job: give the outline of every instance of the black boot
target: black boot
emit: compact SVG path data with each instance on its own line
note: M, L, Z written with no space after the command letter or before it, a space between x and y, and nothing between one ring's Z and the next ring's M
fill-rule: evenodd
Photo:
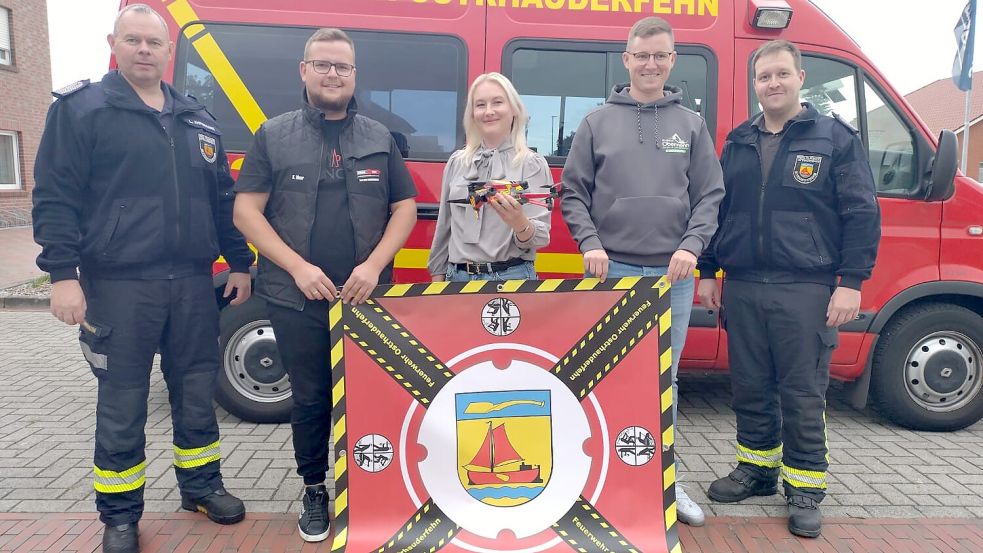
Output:
M114 526L106 525L104 529L103 542L103 549L104 553L138 553L140 549L139 546L139 535L137 523Z
M182 508L186 510L202 512L211 520L220 524L234 524L244 519L245 509L243 502L223 489L219 489L209 494L199 498L189 498L182 493Z
M711 484L708 490L708 497L716 502L727 503L739 502L752 496L768 496L777 493L777 476L762 475L740 463L729 475L718 479Z
M788 529L794 535L811 538L815 538L820 535L822 523L820 510L818 502L811 498L803 495L790 494L786 496L786 500L789 512Z

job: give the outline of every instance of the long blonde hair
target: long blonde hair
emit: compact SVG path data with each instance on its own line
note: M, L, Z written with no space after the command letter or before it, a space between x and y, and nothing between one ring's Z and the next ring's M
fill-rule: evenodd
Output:
M528 118L528 113L517 91L508 78L498 72L489 72L476 77L469 90L463 117L463 126L466 137L466 144L462 155L465 160L470 160L482 144L482 139L480 131L474 120L474 97L476 88L483 83L490 81L496 83L504 90L506 98L515 114L511 129L510 136L514 151L513 164L518 165L533 152L528 148L525 135Z

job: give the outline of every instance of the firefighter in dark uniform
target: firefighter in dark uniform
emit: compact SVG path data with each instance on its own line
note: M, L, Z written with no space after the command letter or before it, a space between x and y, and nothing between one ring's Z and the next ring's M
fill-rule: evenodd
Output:
M225 491L220 472L219 429L211 402L219 364L217 303L211 273L212 262L222 253L232 269L224 294L236 305L249 298L252 253L232 222L233 184L216 123L200 103L160 81L173 47L163 18L148 7L137 3L120 12L109 40L120 70L108 73L99 83L78 82L58 92L49 112L36 162L33 219L35 239L43 247L37 263L52 279L51 312L67 324L80 324L81 349L98 381L94 467L95 503L106 526L102 543L106 552L139 551L137 522L142 516L146 459L144 452L150 370L158 349L172 412L175 470L184 509L204 512L212 520L226 525L242 520L246 511L241 501Z
M879 211L867 155L856 130L837 117L822 116L810 103L800 103L799 94L805 77L798 48L788 41L773 41L761 46L752 59L755 92L764 111L730 132L721 157L726 193L719 214L720 227L697 265L702 276L697 292L706 307L720 307L728 338L734 410L737 417L737 468L710 485L707 496L718 502L738 502L751 496L776 494L778 475L782 477L789 513L788 530L798 536L815 537L821 533L820 503L825 496L828 461L825 421L825 402L831 354L838 342L838 326L854 319L860 310L861 286L873 269L880 233ZM722 296L713 275L721 267L726 272Z

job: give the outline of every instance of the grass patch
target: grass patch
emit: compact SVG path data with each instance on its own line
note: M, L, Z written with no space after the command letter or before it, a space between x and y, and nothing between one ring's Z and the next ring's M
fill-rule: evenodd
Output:
M30 281L28 284L31 288L39 288L48 284L50 284L50 275L47 274L36 278Z

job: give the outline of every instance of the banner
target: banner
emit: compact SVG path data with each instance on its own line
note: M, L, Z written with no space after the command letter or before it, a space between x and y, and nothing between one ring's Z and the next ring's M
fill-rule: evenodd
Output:
M970 90L972 86L972 69L975 38L976 0L969 0L961 14L960 19L954 29L955 36L957 43L957 50L952 69L952 78L957 87L961 90L966 91Z
M445 282L379 287L369 302L356 306L334 303L329 312L332 346L336 497L333 551L394 553L469 552L681 552L676 527L672 414L669 282L665 279L632 277L622 279Z

